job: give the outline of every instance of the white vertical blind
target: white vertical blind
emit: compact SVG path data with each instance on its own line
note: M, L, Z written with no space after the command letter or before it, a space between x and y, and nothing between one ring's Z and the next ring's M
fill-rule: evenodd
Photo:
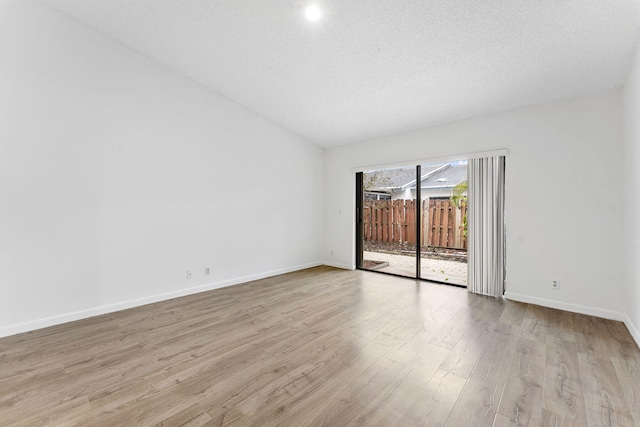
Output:
M498 297L504 294L504 261L505 257L504 232L504 198L505 156L471 159L468 163L468 248L469 252L468 263L468 292Z

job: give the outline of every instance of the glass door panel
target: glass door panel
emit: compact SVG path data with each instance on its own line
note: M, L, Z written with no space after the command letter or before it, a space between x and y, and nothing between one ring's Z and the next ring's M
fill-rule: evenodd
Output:
M429 280L463 286L467 286L467 244L466 215L467 161L459 161L444 164L422 165L423 175L421 186L422 209L421 236L421 278Z
M416 167L403 168L383 169L364 172L362 176L362 252L362 264L359 268L416 278L417 260L416 254L417 246L416 234L417 226L415 188L413 192L409 187L404 188L405 184L416 180Z

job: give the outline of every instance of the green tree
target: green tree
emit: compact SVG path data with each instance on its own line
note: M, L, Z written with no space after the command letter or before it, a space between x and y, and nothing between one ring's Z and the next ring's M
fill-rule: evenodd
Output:
M386 185L390 182L390 178L385 175L385 170L377 170L379 171L367 172L363 173L363 190L367 191L381 187Z
M468 180L464 180L455 185L452 189L452 193L450 197L450 201L456 208L461 209L462 205L467 203L468 195L467 197L468 184ZM467 216L466 211L463 220L463 233L466 238L468 234L468 229Z

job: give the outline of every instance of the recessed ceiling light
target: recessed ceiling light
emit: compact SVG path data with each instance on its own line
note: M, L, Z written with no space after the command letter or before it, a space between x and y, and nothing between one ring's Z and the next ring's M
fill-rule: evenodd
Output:
M305 14L306 18L310 21L317 21L321 19L322 17L322 11L317 5L313 4L310 4L305 10Z

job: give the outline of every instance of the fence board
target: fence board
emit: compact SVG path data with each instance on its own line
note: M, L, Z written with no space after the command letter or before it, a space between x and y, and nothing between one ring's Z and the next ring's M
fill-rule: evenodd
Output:
M401 200L394 200L392 204L394 212L394 231L393 235L394 237L393 242L401 242L404 238L404 223L405 219L404 214L404 202Z
M384 227L382 219L382 203L377 203L376 210L377 233L378 240L380 241L384 241L383 238L383 233Z
M421 238L422 236L421 246L427 246L429 239L429 230L430 218L428 217L429 213L428 199L424 199L421 206L422 210L422 229Z
M450 203L444 203L441 200L442 206L442 210L443 216L441 226L441 237L440 246L448 247L449 241L449 231Z
M433 205L434 213L434 220L431 225L433 232L433 239L430 241L435 245L439 245L441 238L441 234L442 212L442 204L438 201L434 201L434 207Z
M405 212L406 216L405 227L404 226L405 232L405 241L409 244L413 244L413 240L415 233L413 216L414 210L412 205L411 200L405 200Z

